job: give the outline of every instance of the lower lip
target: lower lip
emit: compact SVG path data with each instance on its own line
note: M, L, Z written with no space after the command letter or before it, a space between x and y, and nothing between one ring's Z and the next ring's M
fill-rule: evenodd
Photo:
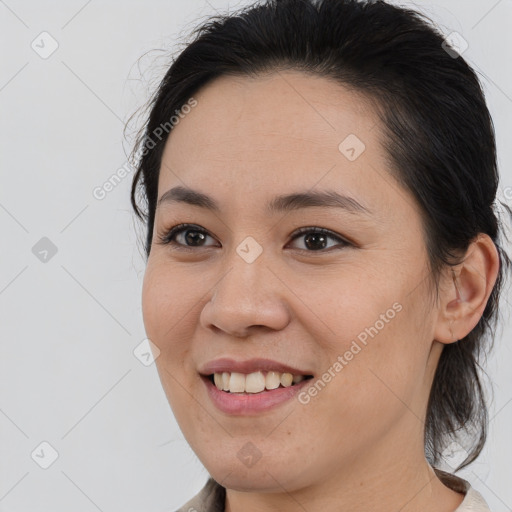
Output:
M294 398L300 391L303 387L308 385L311 379L306 379L294 385L287 387L280 387L273 390L269 390L258 393L246 393L242 394L230 393L220 390L212 383L208 377L201 377L205 385L210 398L216 407L221 411L228 414L241 415L247 415L260 413L271 409Z

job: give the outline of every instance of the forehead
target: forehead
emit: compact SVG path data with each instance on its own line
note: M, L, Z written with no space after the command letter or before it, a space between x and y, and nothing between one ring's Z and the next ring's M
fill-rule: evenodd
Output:
M334 189L343 194L369 198L366 202L397 203L391 189L387 199L383 191L384 186L395 188L394 194L400 193L386 170L386 156L380 142L381 125L369 101L365 96L328 79L298 72L287 71L255 78L225 76L218 78L194 95L197 104L173 129L168 139L162 160L159 187L159 196L174 185L184 185L207 192L237 208L251 197L259 204L270 195L313 188Z

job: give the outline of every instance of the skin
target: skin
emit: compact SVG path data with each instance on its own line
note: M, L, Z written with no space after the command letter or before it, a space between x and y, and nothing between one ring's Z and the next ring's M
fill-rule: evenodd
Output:
M299 510L316 511L454 511L464 497L443 485L425 459L423 441L425 412L435 368L444 345L464 337L477 324L494 285L499 265L496 248L487 234L472 243L463 264L442 276L438 302L432 298L420 211L412 197L390 176L382 143L383 129L366 97L326 79L287 70L256 78L220 77L195 94L198 105L175 126L164 150L157 197L178 184L207 193L220 203L221 214L183 203L169 203L157 208L152 246L143 283L143 316L147 335L161 352L156 362L163 388L184 436L211 475L227 489L226 510L230 512ZM257 416L233 416L220 412L209 399L197 369L206 362L225 356L236 359L269 358L309 371L318 379L361 333L397 302L403 307L306 406L294 399ZM354 198L373 212L367 216L327 207L308 208L269 216L263 206L276 195L309 190L336 190ZM158 235L181 223L195 223L208 233L207 238L188 253L158 242ZM328 237L326 249L312 250L306 235L292 236L299 227L325 227L354 244L345 246ZM349 161L337 147L350 134L355 134L367 147L355 161ZM244 261L235 250L248 235L254 238L264 251L252 264ZM236 455L249 440L261 452L261 459L249 468ZM185 234L177 235L177 242L186 245Z

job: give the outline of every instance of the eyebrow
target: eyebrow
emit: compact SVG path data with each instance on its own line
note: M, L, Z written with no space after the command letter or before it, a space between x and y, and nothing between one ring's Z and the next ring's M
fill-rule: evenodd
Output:
M271 214L311 207L335 207L343 209L351 213L370 215L373 213L370 209L364 206L352 197L340 194L332 190L324 191L310 191L277 196L272 199L267 205L267 212ZM183 203L207 209L215 212L220 213L220 208L218 203L211 197L201 192L182 186L177 186L164 193L158 201L157 206L158 207L165 203Z

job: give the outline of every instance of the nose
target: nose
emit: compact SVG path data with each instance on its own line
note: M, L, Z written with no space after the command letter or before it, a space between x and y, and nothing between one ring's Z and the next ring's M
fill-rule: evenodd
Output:
M290 315L286 300L286 288L261 257L249 264L236 254L230 261L231 265L211 291L211 298L202 309L200 317L200 322L203 328L222 332L230 336L243 338L249 336L256 330L280 330L285 328L290 321Z

